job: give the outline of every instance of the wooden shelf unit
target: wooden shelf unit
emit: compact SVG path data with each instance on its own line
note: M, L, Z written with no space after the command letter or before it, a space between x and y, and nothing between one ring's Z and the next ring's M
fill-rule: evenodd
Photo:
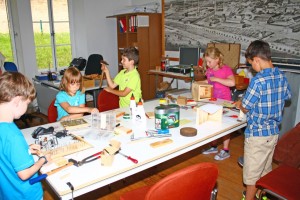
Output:
M148 75L148 71L155 68L155 66L159 66L161 61L162 55L162 17L161 13L129 13L125 14L110 16L106 18L116 18L117 22L117 30L118 52L118 64L121 60L121 54L123 49L127 47L134 46L138 48L139 52L139 60L138 69L141 79L142 95L144 100L147 100L155 98L155 81L154 77ZM122 68L123 65L119 64L119 72ZM133 21L134 28L129 24Z

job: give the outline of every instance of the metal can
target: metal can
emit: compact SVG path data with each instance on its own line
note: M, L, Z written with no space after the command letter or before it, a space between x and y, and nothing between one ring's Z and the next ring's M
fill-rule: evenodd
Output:
M169 104L171 105L162 105L155 107L155 128L159 130L163 130L171 128L178 127L179 126L180 110L178 105L174 104Z

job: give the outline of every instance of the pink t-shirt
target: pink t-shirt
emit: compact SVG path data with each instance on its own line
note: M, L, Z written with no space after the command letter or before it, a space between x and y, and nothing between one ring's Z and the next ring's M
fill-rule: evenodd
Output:
M215 71L209 68L207 70L206 74L208 82L209 83L213 85L213 97L227 100L231 100L231 94L230 87L229 87L217 82L212 82L208 79L213 76L219 78L225 79L234 74L233 73L232 69L229 66L225 65L222 66L222 67Z

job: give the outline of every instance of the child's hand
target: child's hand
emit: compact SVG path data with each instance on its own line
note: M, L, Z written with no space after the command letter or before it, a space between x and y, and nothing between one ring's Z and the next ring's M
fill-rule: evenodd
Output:
M107 73L109 71L107 67L107 64L106 66L103 62L101 68L101 70L105 73Z
M30 146L29 144L29 149L32 155L39 155L41 148L41 146L37 144L31 144Z
M96 108L92 108L90 112L91 113L99 113L99 110Z
M216 82L218 78L214 77L215 76L210 76L209 81L212 82Z
M239 100L234 103L236 107L236 108L240 109L242 104L242 102L243 101Z

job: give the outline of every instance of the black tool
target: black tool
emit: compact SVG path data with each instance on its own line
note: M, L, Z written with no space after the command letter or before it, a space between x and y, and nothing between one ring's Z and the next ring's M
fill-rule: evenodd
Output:
M102 153L102 151L100 152L98 152L92 155L87 157L80 161L77 161L73 159L69 159L68 161L73 163L76 167L82 166L84 164L91 162L100 158Z
M58 139L59 138L66 137L68 134L68 130L61 130L63 131L56 132L55 135Z
M54 130L54 127L50 126L52 127L47 128L47 129L43 127L38 127L37 130L36 128L32 134L32 136L34 139L38 139L36 138L41 135L53 134Z

